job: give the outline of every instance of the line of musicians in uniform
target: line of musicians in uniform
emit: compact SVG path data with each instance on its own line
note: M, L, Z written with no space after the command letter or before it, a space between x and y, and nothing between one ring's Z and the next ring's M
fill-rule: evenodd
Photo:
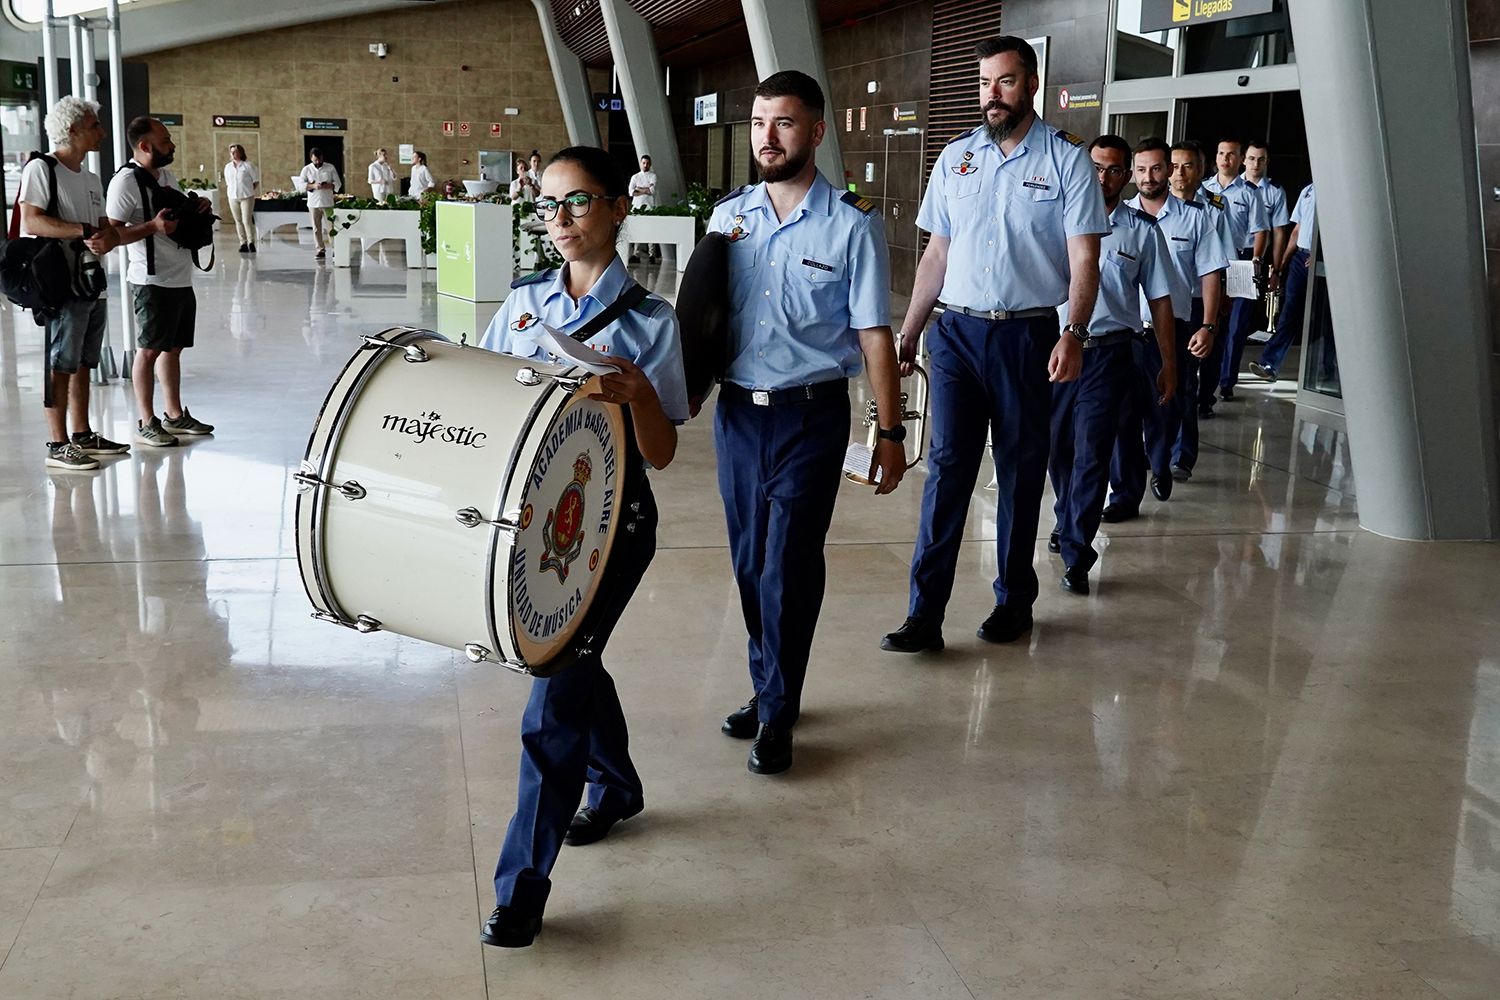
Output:
M1064 588L1087 594L1095 534L1106 506L1136 512L1148 485L1165 500L1174 463L1189 470L1196 453L1198 370L1218 384L1212 358L1225 264L1236 255L1228 194L1200 193L1201 150L1103 135L1088 144L1035 118L1037 55L1023 39L1005 35L977 44L982 122L947 145L937 160L916 223L930 235L898 339L891 328L888 245L874 204L832 185L813 164L826 129L824 94L811 76L780 71L757 85L752 114L752 149L763 182L738 189L715 205L708 230L722 234L728 281L728 345L714 418L719 483L748 643L749 699L721 722L727 737L751 740L747 768L758 775L784 772L793 764L793 734L825 584L824 550L851 430L849 380L866 371L878 416L876 494L895 491L906 469L899 378L912 369L924 329L934 410L906 621L880 641L883 649L909 653L942 650L944 620L986 437L995 463L997 565L993 610L976 632L985 641L1010 644L1028 633L1039 586L1033 554L1048 470L1057 498L1050 548L1062 556ZM688 397L677 314L653 294L587 339L617 370L600 378L595 397L623 405L630 418L632 527L607 564L590 652L554 676L535 680L523 719L519 796L495 872L497 905L481 931L482 942L500 947L527 947L539 931L560 849L594 843L645 807L642 782L630 758L624 711L602 659L604 645L655 553L656 512L648 477L675 457L678 429L700 401ZM629 204L625 180L604 151L575 146L558 153L544 171L536 207L566 266L519 280L480 343L487 348L550 361L536 337L543 323L565 333L583 328L634 285L615 247ZM1133 171L1140 194L1120 200Z

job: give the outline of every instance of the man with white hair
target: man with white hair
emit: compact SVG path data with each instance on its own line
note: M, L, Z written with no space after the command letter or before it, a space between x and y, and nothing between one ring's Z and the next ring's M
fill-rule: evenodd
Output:
M82 240L90 253L99 256L118 246L118 235L106 217L101 178L82 167L87 154L97 150L104 133L96 103L68 95L57 102L46 115L44 124L52 149L50 155L33 158L22 171L19 199L21 236ZM91 470L100 467L95 456L126 453L129 446L109 440L89 427L89 370L98 365L107 322L107 302L102 295L95 300L70 302L45 321L47 377L50 381L50 401L45 408L49 434L46 466L67 470Z

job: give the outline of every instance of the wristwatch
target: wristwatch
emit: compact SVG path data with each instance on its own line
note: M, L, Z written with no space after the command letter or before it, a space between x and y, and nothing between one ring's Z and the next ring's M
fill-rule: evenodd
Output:
M1202 328L1206 329L1211 333L1216 333L1216 323L1203 323Z
M1085 324L1079 323L1070 323L1063 327L1063 331L1070 334L1080 343L1086 342L1089 338L1089 333Z
M903 442L907 435L907 430L904 425L899 424L892 428L879 428L876 436L880 439L893 441L899 443Z

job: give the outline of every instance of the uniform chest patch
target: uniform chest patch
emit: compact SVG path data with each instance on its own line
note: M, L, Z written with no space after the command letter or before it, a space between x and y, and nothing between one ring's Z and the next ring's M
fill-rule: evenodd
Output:
M809 258L803 258L801 262L804 265L827 272L832 272L834 269L832 265L816 261Z
M733 225L731 229L725 233L726 236L730 242L735 242L748 237L749 231L743 228L744 215L736 215L733 221Z
M1027 188L1039 190L1050 190L1051 186L1045 177L1033 177L1023 182L1023 186Z
M522 314L516 321L511 324L511 329L519 332L524 331L535 325L539 322L539 318L528 312Z

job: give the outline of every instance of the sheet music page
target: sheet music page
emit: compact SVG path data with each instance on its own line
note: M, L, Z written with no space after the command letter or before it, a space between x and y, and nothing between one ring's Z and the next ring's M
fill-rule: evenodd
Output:
M566 360L594 374L618 373L619 369L604 362L604 355L569 336L543 323L545 335L537 340L542 346L556 356Z

